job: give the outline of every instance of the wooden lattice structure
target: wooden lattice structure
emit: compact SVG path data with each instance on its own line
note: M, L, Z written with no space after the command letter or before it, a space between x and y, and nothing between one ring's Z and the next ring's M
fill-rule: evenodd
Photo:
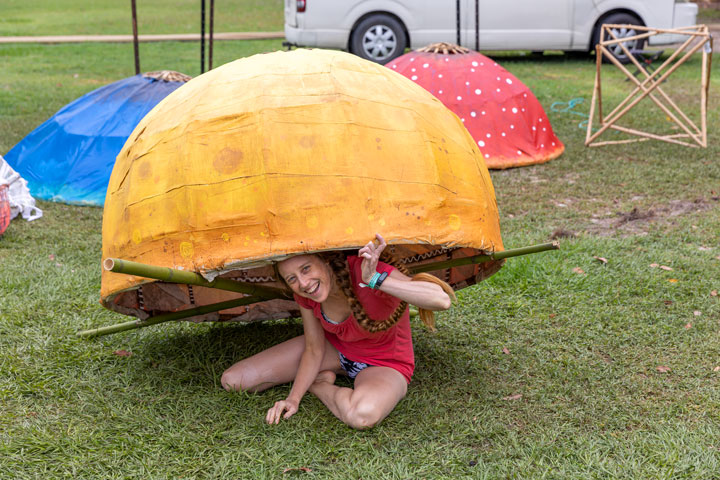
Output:
M585 144L587 146L595 146L642 141L653 139L693 147L707 147L707 107L712 47L712 38L704 24L676 29L660 29L634 25L619 25L607 24L602 26L600 40L596 48L596 75ZM700 105L700 128L695 124L680 108L661 87L662 83L681 65L702 48L702 55ZM660 135L618 125L618 121L642 100L648 96L684 133ZM626 43L664 34L677 35L687 37L683 43L651 73L639 60L637 53L630 50ZM633 91L606 116L603 111L601 80L601 64L604 57L621 70L634 85ZM618 45L640 73L640 80L610 52L610 48ZM639 137L630 139L598 142L596 141L608 128ZM614 31L622 28L633 29L639 33L631 37L618 38ZM593 125L596 107L598 115L598 124Z

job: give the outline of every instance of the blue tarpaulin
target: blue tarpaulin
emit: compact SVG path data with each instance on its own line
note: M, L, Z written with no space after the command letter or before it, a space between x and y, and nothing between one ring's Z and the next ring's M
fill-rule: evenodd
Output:
M9 165L27 180L31 195L42 199L75 204L103 205L110 176L118 153L137 124L153 107L185 82L158 80L139 74L92 91L67 105L29 134L9 151L5 157Z

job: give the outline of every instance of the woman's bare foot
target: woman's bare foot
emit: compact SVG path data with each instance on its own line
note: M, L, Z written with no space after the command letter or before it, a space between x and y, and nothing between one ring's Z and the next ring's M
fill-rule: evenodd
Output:
M313 393L313 387L318 386L321 384L334 384L336 378L336 374L330 370L320 371L314 382L309 389L310 392Z

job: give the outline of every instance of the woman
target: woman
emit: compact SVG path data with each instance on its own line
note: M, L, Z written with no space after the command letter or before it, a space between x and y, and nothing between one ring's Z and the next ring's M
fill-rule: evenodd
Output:
M292 290L301 312L304 334L275 346L237 363L224 372L221 382L225 389L259 392L275 385L294 381L287 399L275 403L266 416L267 423L276 424L296 413L301 399L308 390L316 396L342 421L355 429L371 428L385 418L405 395L414 369L414 360L407 302L420 307L423 321L432 328L432 314L423 310L435 311L448 309L454 295L450 286L428 274L419 274L412 279L390 264L378 261L387 244L378 233L379 244L370 242L346 260L341 254L298 255L277 263L277 272ZM354 389L334 385L337 374L344 374L354 379Z

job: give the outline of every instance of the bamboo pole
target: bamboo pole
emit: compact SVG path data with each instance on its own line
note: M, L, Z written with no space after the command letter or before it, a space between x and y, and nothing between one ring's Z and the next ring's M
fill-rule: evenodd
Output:
M697 148L697 145L691 143L683 142L678 140L674 140L675 136L662 135L658 135L629 128L615 125L612 125L611 128L616 130L635 135L652 139L664 141L694 148ZM682 135L685 137L688 135L684 134Z
M607 123L602 126L591 138L587 143L590 143L610 127L609 126L618 120L640 101L648 95L649 91L645 91L640 96L636 98L628 105L619 112L611 119L612 114L608 116ZM694 53L703 44L700 43L687 52L678 62L657 80L657 83L661 83ZM604 53L611 57L611 54L606 50L604 46L601 47ZM631 93L629 98L638 91L639 87L635 87L637 88ZM649 77L643 84L647 82L652 77ZM617 106L615 110L619 109Z
M614 39L612 40L607 40L603 45L610 46L615 45L619 43L623 43L632 41L637 40L644 39L657 35L654 31L646 33L639 34L628 37L623 37L618 39L616 35L613 35ZM630 25L615 25L611 26L605 25L603 26L609 29L607 30L611 32L613 27L627 27Z
M692 41L692 37L690 37L674 52L653 72L642 83L643 85L652 81L652 78L660 74L662 70L674 60ZM607 115L607 118L611 118L622 108L627 104L630 100L640 89L636 86L634 90L619 104ZM601 32L601 38L604 38L605 28ZM593 140L592 139L585 143L586 145ZM604 41L599 44L602 45Z
M87 338L111 334L210 313L236 307L282 297L285 293L281 290L267 287L254 286L222 278L209 281L197 273L148 265L120 259L107 258L103 263L103 267L109 271L151 278L171 283L184 283L248 294L249 296L179 311L162 314L144 320L140 319L109 326L77 332L77 336ZM480 255L421 265L410 270L413 273L428 272L458 266L480 263L560 248L556 240L555 242L508 250L484 255Z
M171 283L188 284L252 295L264 299L280 298L286 296L284 290L245 283L219 277L211 281L194 272L177 270L166 267L153 266L121 259L107 258L103 263L103 267L108 271L149 278Z
M601 80L600 71L602 55L598 44L596 47L596 74L593 91L589 114L589 119L586 132L585 145L588 146L592 132L592 120L594 117L594 113L596 102L598 100L598 108L599 122L602 126L603 121L602 116L601 94L600 85ZM601 30L601 40L603 33Z
M598 83L598 116L601 126L605 121L605 116L603 112L602 99L601 66L602 68L602 50L597 48L596 44L596 64ZM604 29L601 29L600 36L600 43L603 43L605 38L605 33ZM589 124L592 122L590 120Z
M596 142L588 146L591 147L595 147L607 145L622 144L626 144L640 142L645 142L651 140L651 138L631 138L633 139L616 140L610 141ZM688 136L685 134L666 135L665 138L681 138ZM690 144L688 146L695 148L698 146ZM618 128L616 125L612 128Z
M708 90L709 84L709 74L710 70L709 65L709 55L707 50L704 45L703 49L701 81L701 127L702 131L703 147L707 147L707 122L706 118L707 114ZM712 51L712 36L705 42L709 46L709 50Z
M642 84L650 83L655 76L660 74L664 68L672 62L691 42L692 38L688 38L676 51L671 54L669 58L665 60L662 64L643 81ZM629 101L640 89L637 86L628 96L628 97L621 102L607 117L611 117ZM604 28L602 32L604 33ZM601 44L604 45L604 42Z
M286 295L283 290L244 283L218 277L214 281L209 281L197 273L143 264L121 259L107 258L103 263L103 267L109 271L154 279L170 283L177 283L188 284L231 291L251 295L264 299L282 298ZM474 264L551 250L559 249L558 241L549 243L536 245L487 254L483 254L420 265L410 268L411 273L416 273L440 270L465 265Z
M442 270L449 268L473 264L477 264L495 260L501 260L507 258L546 251L559 249L559 243L556 241L549 243L536 245L486 254L476 255L439 262L424 264L408 268L412 274Z
M640 31L643 31L659 33L678 34L694 36L700 36L704 35L703 30L708 28L704 25L697 25L672 29L666 29L649 27L637 25L632 25L633 29ZM629 24L604 24L602 28L620 28L627 27ZM684 31L687 29L694 29L694 32ZM622 41L630 40L634 37L628 37Z
M654 82L650 81L647 88L638 80L634 76L630 71L615 58L609 59L631 80L635 83L638 88L647 93L648 97L654 102L679 126L693 139L701 145L701 140L696 136L700 134L699 129L672 101L660 88L660 82ZM654 90L659 91L664 97L679 112L684 119L692 125L697 132L691 133L688 127L684 124L664 105L651 93ZM618 44L625 54L642 73L643 71L645 75L649 80L650 76L623 43ZM614 33L610 31L611 35L616 38Z
M683 119L687 123L695 130L695 135L701 135L701 130L697 126L664 91L660 86L660 82L655 82L649 81L650 86L649 90L655 89L671 106ZM620 43L620 47L626 55L631 60L638 70L644 74L647 81L651 76L647 71L629 51L623 43ZM630 75L628 71L623 68L623 70L630 80L633 80L636 85L644 91L644 81L642 84L632 75ZM617 36L610 30L610 34L617 40ZM662 107L654 98L651 94L650 96L658 105ZM696 140L699 144L701 142L697 139Z
M263 300L264 298L249 296L222 302L174 312L159 315L143 320L139 319L119 324L80 331L75 334L80 337L87 338L111 334L129 330L136 329L167 322L173 321L223 310L240 306L252 304Z

